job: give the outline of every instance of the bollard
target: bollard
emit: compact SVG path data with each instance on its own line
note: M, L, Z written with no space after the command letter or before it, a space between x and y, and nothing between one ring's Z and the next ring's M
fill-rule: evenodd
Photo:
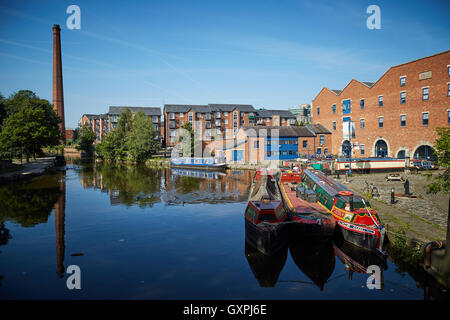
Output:
M409 186L409 181L407 178L404 184L404 191L405 189L404 193L407 197L408 196L410 195Z
M392 188L391 191L391 204L395 204L395 195L394 191L395 192L394 188Z

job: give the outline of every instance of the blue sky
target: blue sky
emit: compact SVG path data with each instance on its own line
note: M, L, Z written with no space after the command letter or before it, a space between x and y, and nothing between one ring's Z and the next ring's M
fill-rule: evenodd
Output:
M164 103L179 104L234 103L251 104L258 108L286 109L304 103L310 103L324 85L332 89L341 89L353 78L363 81L376 81L389 67L450 49L450 1L253 1L247 0L233 1L169 1L86 1L0 0L0 92L5 96L22 89L32 90L41 97L52 101L52 24L60 24L61 28L66 127L74 127L83 113L106 113L109 105L152 106L162 107ZM370 30L366 27L367 7L373 3L381 8L381 30ZM67 6L77 4L81 10L81 30L69 30L66 26Z

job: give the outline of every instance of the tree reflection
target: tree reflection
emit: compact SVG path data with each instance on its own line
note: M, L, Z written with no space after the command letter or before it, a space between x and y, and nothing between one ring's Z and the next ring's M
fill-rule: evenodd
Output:
M0 186L0 221L11 221L19 224L24 227L31 227L37 224L46 223L55 203L58 199L61 193L58 182L60 177L56 174L50 174L35 179L31 182L24 182Z

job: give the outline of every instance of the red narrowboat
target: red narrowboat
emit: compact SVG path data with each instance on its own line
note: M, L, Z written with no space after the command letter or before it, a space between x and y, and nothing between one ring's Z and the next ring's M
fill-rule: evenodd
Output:
M249 199L245 213L245 221L246 241L252 246L265 254L271 254L288 245L287 224L283 223L288 220L288 215L283 204L275 178L272 172L257 170L250 190Z
M289 212L291 222L289 228L289 237L294 241L300 240L327 241L333 237L336 223L331 214L319 204L318 205L315 193L307 195L303 192L299 192L300 188L299 182L301 181L300 173L289 170L281 170L279 181L279 185L285 205Z

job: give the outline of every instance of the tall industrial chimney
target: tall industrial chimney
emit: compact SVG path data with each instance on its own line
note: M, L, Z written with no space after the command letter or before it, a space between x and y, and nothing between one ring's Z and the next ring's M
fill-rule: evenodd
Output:
M59 25L55 24L53 27L53 107L55 111L62 121L59 125L60 130L62 134L62 141L65 145L65 127L64 106L63 87L62 68L61 51L60 30L61 30Z

